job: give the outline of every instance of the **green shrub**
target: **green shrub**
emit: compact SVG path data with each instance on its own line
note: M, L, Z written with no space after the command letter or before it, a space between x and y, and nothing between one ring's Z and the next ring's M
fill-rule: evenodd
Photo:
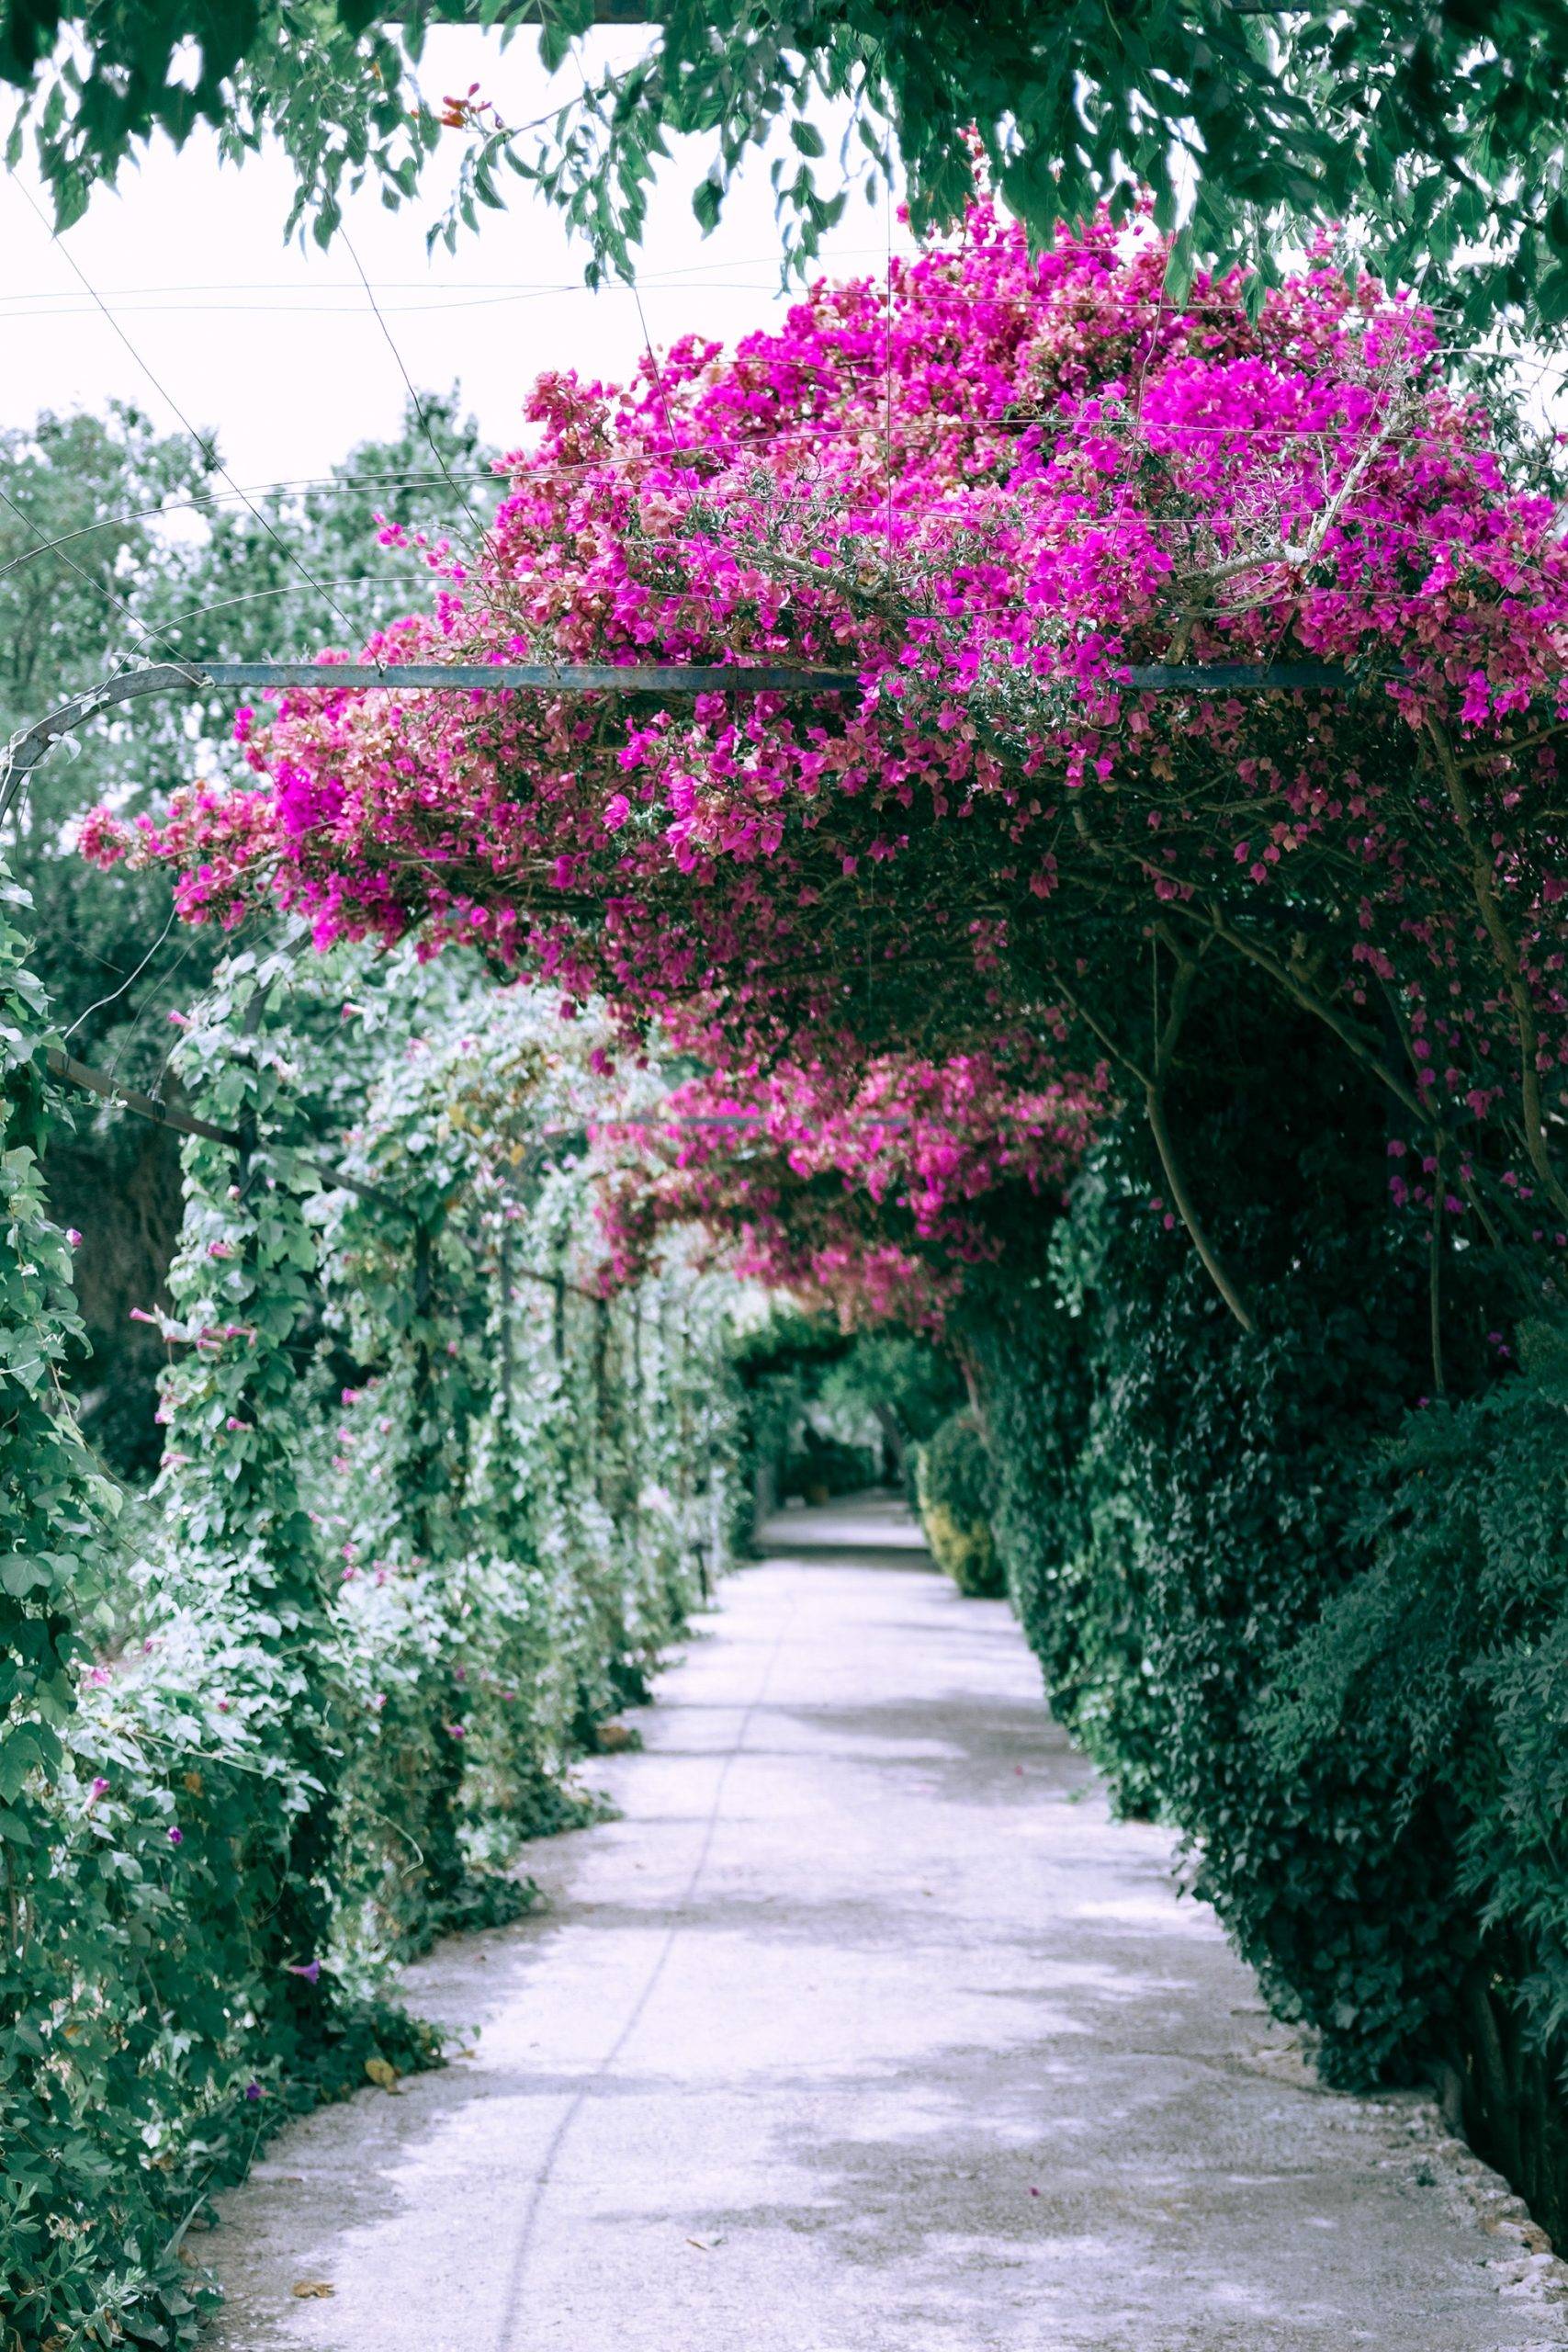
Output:
M1103 1771L1118 1812L1144 1816L1157 1808L1157 1768L1166 1709L1145 1660L1147 1547L1152 1468L1144 1437L1125 1423L1123 1382L1095 1354L1096 1326L1082 1296L1065 1297L1060 1269L1024 1276L994 1274L976 1291L964 1329L984 1401L994 1491L993 1527L1011 1602L1041 1665L1051 1711ZM1105 1179L1097 1171L1084 1179L1077 1203L1079 1219L1103 1216Z
M1333 1085L1314 1102L1310 1080L1322 1060L1304 1057L1289 1109L1274 1114L1258 1100L1184 1106L1205 1137L1205 1196L1247 1204L1214 1227L1260 1302L1258 1334L1240 1331L1167 1212L1141 1124L1129 1119L1097 1149L1050 1244L1046 1284L1032 1313L1033 1346L1011 1335L991 1347L987 1403L1008 1509L999 1519L1010 1546L1032 1533L1010 1562L1055 1706L1108 1771L1123 1806L1164 1813L1186 1836L1192 1883L1213 1903L1278 2007L1320 2028L1328 2071L1344 2079L1409 2063L1417 2022L1431 2000L1444 1855L1421 1820L1396 1826L1376 1758L1341 1750L1282 1773L1258 1724L1285 1653L1364 1563L1359 1526L1363 1466L1425 1376L1421 1237L1390 1219L1380 1167L1346 1155ZM1043 1402L1026 1392L1066 1365L1067 1385Z
M1005 1576L991 1528L992 1484L989 1458L985 1440L973 1412L966 1408L950 1416L918 1451L917 1486L919 1516L932 1555L964 1595L995 1597L1006 1591Z

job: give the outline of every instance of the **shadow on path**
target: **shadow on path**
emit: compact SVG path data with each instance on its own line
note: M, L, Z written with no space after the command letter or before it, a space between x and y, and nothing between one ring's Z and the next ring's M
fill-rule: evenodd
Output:
M413 2005L481 2031L471 2060L316 2116L285 2134L206 2245L230 2289L229 2352L1518 2352L1567 2339L1498 2295L1491 2241L1433 2182L1408 2102L1356 2102L1309 2085L1205 1907L1175 1898L1165 1832L1111 1821L1090 1774L1042 1710L1036 1670L1001 1603L959 1600L880 1500L888 1543L870 1566L853 1555L877 1532L872 1509L786 1514L788 1552L733 1578L642 1720L648 1749L595 1765L624 1815L533 1850L548 1912L443 1948L408 1977ZM302 2278L330 2280L330 2300L293 2300Z

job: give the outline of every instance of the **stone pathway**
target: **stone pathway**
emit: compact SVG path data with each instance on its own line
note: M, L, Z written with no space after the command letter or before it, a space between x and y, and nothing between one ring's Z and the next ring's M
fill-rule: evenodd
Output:
M219 2341L231 2352L1528 2352L1568 2343L1551 2296L1559 2275L1496 2188L1414 2100L1358 2102L1314 2088L1206 1910L1174 1897L1164 1833L1111 1823L1089 1772L1043 1715L1035 1668L1003 1604L961 1600L881 1504L779 1519L770 1560L732 1578L638 1723L648 1747L591 1767L624 1816L535 1849L551 1908L510 1928L451 1942L409 1974L414 2006L479 2032L472 2058L322 2113L287 2132L200 2247L230 2290Z

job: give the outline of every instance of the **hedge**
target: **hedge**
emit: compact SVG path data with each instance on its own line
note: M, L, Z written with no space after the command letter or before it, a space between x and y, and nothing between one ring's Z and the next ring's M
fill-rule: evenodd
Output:
M1252 1284L1259 1331L1241 1332L1174 1231L1140 1125L1127 1119L1095 1150L1056 1221L1036 1220L975 1297L964 1319L995 1476L995 1526L1015 1601L1059 1715L1104 1769L1123 1808L1163 1815L1182 1832L1188 1882L1213 1903L1280 2014L1304 2021L1331 2081L1431 2081L1456 2092L1475 2141L1527 2193L1548 2227L1568 2229L1568 2152L1560 2086L1568 2051L1568 1907L1560 1860L1568 1799L1561 1736L1568 1671L1568 1350L1548 1305L1490 1331L1481 1301L1496 1269L1461 1261L1448 1304L1447 1394L1434 1395L1427 1253L1418 1226L1390 1212L1380 1169L1341 1144L1356 1123L1309 1044L1299 1039L1290 1097L1190 1100L1216 1235Z
M992 1484L987 1446L973 1411L965 1409L951 1415L918 1450L916 1478L919 1519L933 1557L964 1595L994 1598L1006 1590L1004 1572L991 1528Z

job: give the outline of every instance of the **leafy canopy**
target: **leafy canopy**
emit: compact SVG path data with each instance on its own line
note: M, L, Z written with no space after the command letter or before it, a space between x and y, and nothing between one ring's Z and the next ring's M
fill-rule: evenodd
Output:
M709 139L712 156L693 201L710 227L746 154L787 124L795 161L773 169L790 256L807 260L859 182L873 201L901 165L917 229L951 227L973 196L979 168L1037 239L1107 198L1128 207L1139 184L1155 189L1159 225L1174 229L1185 188L1196 194L1190 225L1173 251L1173 276L1245 257L1271 276L1270 250L1291 218L1361 220L1367 260L1382 274L1454 299L1471 327L1509 310L1551 327L1568 316L1568 199L1562 189L1568 14L1553 0L1403 0L1376 8L1235 0L990 0L982 11L957 0L253 0L214 10L199 0L0 0L0 75L23 95L10 154L18 156L26 118L62 226L159 130L180 143L204 121L235 159L276 135L293 162L298 190L291 220L330 243L344 193L373 184L391 207L410 198L445 128L467 142L446 235L502 203L505 172L543 191L589 240L592 277L628 269L644 225L650 182L672 134ZM455 24L512 30L536 24L544 65L562 77L559 107L536 125L504 124L480 93L433 99L417 74L428 31ZM575 47L590 26L642 27L646 40L608 65ZM829 171L818 117L847 109L843 149Z

